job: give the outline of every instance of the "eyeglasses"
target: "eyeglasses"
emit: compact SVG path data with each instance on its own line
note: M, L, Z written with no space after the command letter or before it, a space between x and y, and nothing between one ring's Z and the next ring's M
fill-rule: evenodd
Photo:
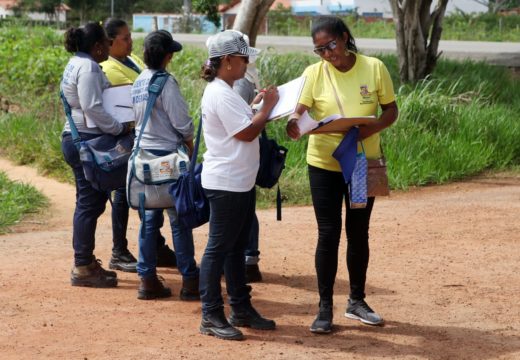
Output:
M314 53L315 53L320 56L324 54L326 50L333 51L337 46L337 40L333 40L323 46L313 48Z

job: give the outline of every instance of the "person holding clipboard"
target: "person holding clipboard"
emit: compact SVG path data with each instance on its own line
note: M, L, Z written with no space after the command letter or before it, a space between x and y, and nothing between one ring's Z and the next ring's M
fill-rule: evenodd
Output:
M109 18L104 24L105 31L111 42L108 59L100 64L104 72L112 86L132 85L141 72L145 69L146 65L139 57L132 53L133 47L133 43L130 30L127 24L124 20ZM131 272L136 272L137 260L128 249L128 241L126 237L129 214L129 207L127 201L125 187L114 191L112 206L112 225L113 241L112 256L109 263L109 268L122 271ZM157 267L175 267L177 262L174 251L171 250L166 243L166 239L158 231L157 242Z
M296 119L309 109L319 120L336 113L345 118L351 118L377 115L379 106L383 112L367 125L360 126L358 141L362 141L367 158L374 159L381 157L379 132L389 126L396 120L398 113L391 79L385 65L378 59L359 54L350 30L340 18L333 16L320 16L315 19L311 31L315 53L321 57L321 61L308 67L303 74L306 80L297 108L287 124L287 134L295 140L301 136ZM332 155L344 137L344 132L310 134L307 152L307 159L311 194L318 226L318 239L315 256L315 262L320 300L318 314L310 328L312 333L330 333L332 329L333 311L333 290L338 266L338 249L342 226L342 203L349 204L349 193L339 163ZM347 262L350 290L345 316L370 325L383 325L383 319L365 301L365 287L369 256L369 223L375 197L369 197L365 208L353 209L346 205Z
M201 77L208 82L201 101L202 127L207 150L204 154L202 174L202 186L210 204L209 237L200 265L200 291L202 307L202 321L199 329L201 333L229 340L242 340L244 335L235 327L246 326L260 330L273 330L276 326L274 321L261 316L251 303L250 287L246 286L244 250L247 244L255 212L256 195L255 182L259 166L259 135L265 126L270 112L278 100L278 89L273 86L269 87L265 94L259 95L254 102L264 101L263 108L254 114L250 106L233 88L234 82L244 77L250 57L258 54L259 50L248 46L241 33L231 30L226 30L215 35L209 40L208 51L208 59L202 68ZM221 292L221 275L224 269L226 288L231 309L229 320L225 317L223 300Z

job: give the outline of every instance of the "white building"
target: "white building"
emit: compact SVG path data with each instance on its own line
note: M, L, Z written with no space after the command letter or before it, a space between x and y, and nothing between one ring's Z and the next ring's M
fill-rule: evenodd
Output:
M48 14L40 12L29 12L25 14L30 20L51 21L66 22L67 12L71 10L67 5L63 3L56 7L56 11L53 17ZM19 0L0 0L0 19L15 15L14 14L13 8L15 8Z

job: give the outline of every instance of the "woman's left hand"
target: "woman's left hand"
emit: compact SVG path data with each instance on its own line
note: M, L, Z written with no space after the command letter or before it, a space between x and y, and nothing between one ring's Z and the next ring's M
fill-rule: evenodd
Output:
M397 118L398 114L398 109L395 101L389 104L381 105L383 111L380 117L372 123L368 125L359 126L359 134L358 138L361 140L366 138L378 132L379 132L393 124Z
M264 96L265 92L263 91L262 91L258 93L253 100L251 104L251 106L257 104L261 102Z

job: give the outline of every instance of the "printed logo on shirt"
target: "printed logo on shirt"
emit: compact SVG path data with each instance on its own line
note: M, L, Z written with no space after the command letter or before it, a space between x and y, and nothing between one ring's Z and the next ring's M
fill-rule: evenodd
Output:
M368 89L368 85L360 85L360 94L362 98L360 104L373 104L374 102L373 97L372 99L372 94Z
M148 99L148 85L150 80L149 78L147 79L142 79L135 82L134 83L131 92L132 99L132 103L135 104L142 102L146 102Z

